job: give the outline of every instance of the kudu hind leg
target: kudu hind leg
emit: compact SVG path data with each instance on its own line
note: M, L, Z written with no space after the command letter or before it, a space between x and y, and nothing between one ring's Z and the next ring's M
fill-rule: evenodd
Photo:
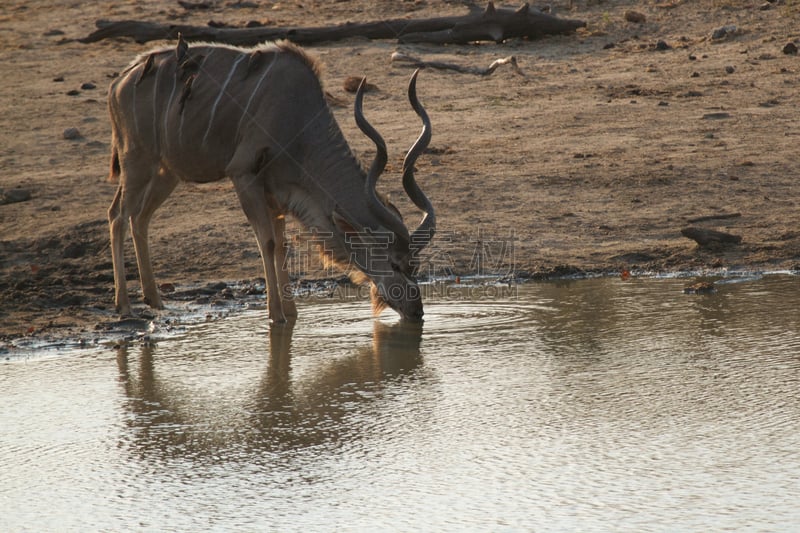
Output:
M127 230L127 216L123 215L122 208L123 186L121 181L108 212L110 239L110 246L112 253L112 259L115 287L115 307L118 313L125 315L131 315L130 303L128 295L124 259L124 243Z
M149 249L148 230L150 221L154 212L166 200L179 181L166 172L161 171L150 181L144 192L137 211L131 214L131 230L138 266L144 302L155 309L163 309L163 305L153 272Z

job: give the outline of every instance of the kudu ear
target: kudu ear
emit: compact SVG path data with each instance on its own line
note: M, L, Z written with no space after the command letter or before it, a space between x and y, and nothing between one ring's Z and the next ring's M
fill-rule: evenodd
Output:
M388 230L383 229L379 230L373 230L369 228L359 226L351 222L335 209L331 215L334 226L347 237L348 242L372 245L379 243L393 242L396 236Z
M332 213L332 220L336 228L340 231L345 234L357 234L361 232L361 229L358 228L348 220L335 209Z

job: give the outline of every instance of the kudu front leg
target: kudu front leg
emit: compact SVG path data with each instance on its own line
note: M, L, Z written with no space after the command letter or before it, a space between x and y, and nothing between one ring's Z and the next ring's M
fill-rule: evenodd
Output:
M234 185L243 210L255 233L262 259L266 279L268 307L270 320L281 323L286 322L286 318L283 307L276 268L276 251L277 245L273 223L274 218L267 204L263 184L253 174L233 179Z
M273 231L275 239L275 249L274 262L277 273L281 301L284 314L287 317L297 318L297 313L296 305L293 297L286 258L286 248L285 229L286 223L284 214L278 214L273 216ZM273 213L280 213L274 209Z

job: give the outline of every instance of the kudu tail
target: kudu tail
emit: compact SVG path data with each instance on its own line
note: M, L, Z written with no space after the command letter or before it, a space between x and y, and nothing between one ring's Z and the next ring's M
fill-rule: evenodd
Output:
M108 179L109 182L115 182L119 180L121 170L119 156L116 146L112 148L110 168Z

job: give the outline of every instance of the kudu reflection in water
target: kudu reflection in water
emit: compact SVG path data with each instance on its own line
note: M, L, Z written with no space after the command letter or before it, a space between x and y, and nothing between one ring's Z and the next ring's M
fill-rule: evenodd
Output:
M190 391L180 390L176 381L171 378L160 378L154 355L159 349L153 345L142 345L137 372L129 367L129 348L124 346L119 349L117 360L130 414L128 421L129 434L121 437L134 455L186 456L194 458L225 457L228 449L277 453L284 450L359 438L360 431L346 415L352 414L353 402L370 402L386 381L411 373L422 364L420 349L422 324L404 321L391 325L375 321L371 346L356 348L350 355L334 359L303 379L293 378L291 364L294 322L270 325L269 344L269 362L259 382L241 408L217 417L208 412L206 404L198 405ZM352 394L365 391L371 394Z

